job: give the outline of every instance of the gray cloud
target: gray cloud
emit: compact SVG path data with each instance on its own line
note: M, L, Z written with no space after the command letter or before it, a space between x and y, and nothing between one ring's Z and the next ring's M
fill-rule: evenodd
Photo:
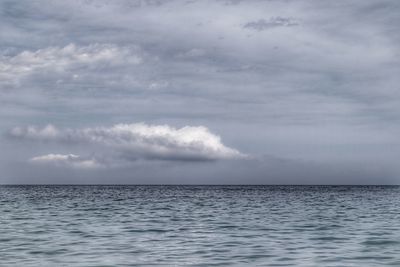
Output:
M30 51L26 50L14 56L3 56L0 61L0 71L3 80L11 79L15 79L41 72L46 72L53 71L57 72L72 71L82 71L86 68L90 69L110 66L134 64L140 64L141 60L140 56L132 53L131 49L124 47L121 48L115 45L107 44L92 44L88 46L78 47L72 43L64 47L48 47L34 51Z
M300 24L294 20L290 18L279 17L275 17L273 18L268 19L270 20L260 19L256 21L252 21L247 23L242 27L252 29L259 31L261 31L276 27L288 27L297 26Z
M313 182L328 176L334 183L339 175L335 168L347 170L343 177L355 177L353 181L380 182L372 168L386 177L400 173L396 159L400 156L399 135L400 94L398 89L400 68L398 61L400 37L398 12L400 8L399 1L350 0L346 2L309 0L267 1L81 1L1 1L0 7L0 131L5 132L17 125L44 125L55 122L60 128L53 128L63 137L66 129L94 129L98 125L114 125L129 121L143 121L150 125L169 125L179 129L187 125L203 125L222 136L225 144L249 155L269 155L286 160L291 163L274 174L278 177L306 168ZM74 150L70 151L66 141L48 139L39 141L41 132L51 135L52 130L38 127L30 138L37 140L16 142L3 137L0 141L3 150L0 154L0 167L7 170L0 179L13 176L27 159L49 154L78 155L83 160L95 158L100 164L111 165L109 158L117 158L141 169L139 158L153 158L146 152L126 152L112 146L110 154L102 143L98 148L94 143L80 140L85 146L73 145ZM185 170L179 175L195 176L200 167L191 165L197 160L184 161L168 161ZM210 177L215 169L229 184L231 173L217 160L208 165ZM160 170L143 167L142 176L158 176L162 183L164 166L155 165L156 160L145 160ZM47 164L31 164L25 168L35 168L27 175L49 168ZM248 167L246 177L260 177L262 172ZM93 169L71 168L75 172L93 172ZM246 165L248 161L239 160L232 165ZM115 171L116 176L126 176L120 171ZM304 160L313 164L298 165ZM62 175L53 170L53 176ZM180 159L192 157L185 154Z
M101 152L103 158L107 158L109 164L121 164L120 160L131 161L135 161L139 159L152 160L204 161L210 161L220 159L228 159L246 157L236 150L225 146L221 143L220 137L213 134L206 128L201 126L197 127L186 126L179 129L174 128L167 125L147 125L143 123L136 124L120 124L109 127L102 127L78 129L72 129L60 130L51 125L49 125L41 129L33 126L23 128L17 127L10 131L9 135L14 138L25 140L60 143L62 144L83 146L89 148L93 145L96 150ZM52 163L83 167L93 167L100 166L100 162L96 159L92 160L82 159L77 155L48 154L48 155L32 157L31 161L41 163Z

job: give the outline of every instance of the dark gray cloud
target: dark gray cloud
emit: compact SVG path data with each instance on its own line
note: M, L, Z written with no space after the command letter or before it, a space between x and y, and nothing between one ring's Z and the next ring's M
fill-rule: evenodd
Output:
M0 2L0 129L4 134L17 127L25 129L31 125L39 125L36 129L43 129L48 124L57 125L58 129L93 129L100 126L107 130L118 124L130 124L141 121L149 125L166 125L179 129L187 125L202 125L215 135L221 136L225 147L232 148L252 158L233 161L236 170L267 154L287 161L284 168L272 167L279 164L270 160L260 164L274 170L274 177L290 176L301 169L299 181L330 181L337 184L347 179L359 183L379 182L400 173L397 162L399 154L400 74L399 53L399 1L352 0L344 2L308 1L105 1L4 1ZM226 160L197 161L208 156L167 154L171 165L164 173L164 167L151 158L160 158L144 151L126 152L112 147L109 154L104 146L86 142L84 146L74 145L73 151L64 142L39 140L11 139L5 135L1 140L0 167L5 171L0 181L21 175L26 181L51 167L43 163L52 159L56 163L48 173L56 177L61 176L59 168L68 168L87 177L96 177L95 168L76 168L81 165L112 165L108 175L126 177L123 168L115 169L112 158L129 162L145 177L154 176L162 183L168 183L176 173L207 180L215 171L227 184L233 179ZM258 177L252 181L271 182L260 178L264 172L255 167L246 169L246 177ZM171 159L196 159L195 164ZM31 170L22 175L17 169ZM29 160L37 157L36 164ZM210 172L201 172L202 167Z

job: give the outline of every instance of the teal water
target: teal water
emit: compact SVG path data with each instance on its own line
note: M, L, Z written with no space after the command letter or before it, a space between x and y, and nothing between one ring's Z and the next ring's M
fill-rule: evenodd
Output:
M391 186L149 186L0 186L0 266L125 266L142 265L255 266L400 266L400 187Z

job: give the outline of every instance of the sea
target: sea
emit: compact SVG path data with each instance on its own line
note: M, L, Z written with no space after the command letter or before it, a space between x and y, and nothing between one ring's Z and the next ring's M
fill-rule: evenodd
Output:
M102 186L9 185L0 187L0 266L246 266L400 266L400 186L394 186L125 186Z

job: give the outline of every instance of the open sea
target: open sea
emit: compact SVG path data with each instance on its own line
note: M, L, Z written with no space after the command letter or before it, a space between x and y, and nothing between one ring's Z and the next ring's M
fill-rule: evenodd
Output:
M359 266L400 266L400 187L396 186L0 186L0 266L152 266L157 265L178 266Z

